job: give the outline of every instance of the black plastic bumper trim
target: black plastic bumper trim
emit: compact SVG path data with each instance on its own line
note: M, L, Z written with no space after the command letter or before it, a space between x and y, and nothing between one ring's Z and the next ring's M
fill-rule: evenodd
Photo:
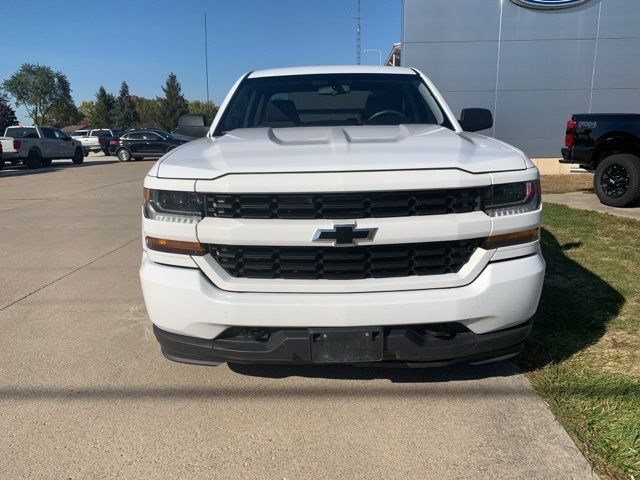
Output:
M425 366L444 366L459 363L474 363L519 353L523 343L531 331L533 319L514 327L484 334L475 334L459 324L449 324L460 326L460 330L445 334L428 332L431 324L391 326L383 327L384 342L383 357L379 363L419 363ZM256 331L268 331L264 338L233 335L209 340L175 334L160 329L154 325L154 333L166 358L174 361L205 365L215 365L225 362L239 363L286 364L314 364L311 348L311 334L315 329L310 328L272 329L255 327ZM363 362L335 362L358 364ZM376 330L382 327L369 327Z

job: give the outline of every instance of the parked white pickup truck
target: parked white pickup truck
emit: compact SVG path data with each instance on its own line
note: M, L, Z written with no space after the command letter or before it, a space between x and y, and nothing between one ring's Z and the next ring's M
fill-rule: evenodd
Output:
M74 164L81 164L84 160L84 153L81 143L73 139L60 130L52 127L36 126L14 126L6 128L4 137L0 137L5 160L14 162L20 161L30 168L37 168L51 165L53 160L64 159L71 159Z
M101 151L106 155L108 155L108 151L109 141L113 138L118 138L120 134L120 130L110 129L83 129L74 131L71 135L72 138L80 142L81 142L86 157L91 151L97 152Z
M530 330L542 289L545 267L539 240L541 201L538 170L525 154L508 144L476 133L492 127L491 111L466 108L458 120L429 78L410 68L360 66L280 68L243 75L227 96L206 138L191 141L167 153L152 167L144 181L143 235L144 251L140 274L146 307L165 357L182 362L214 365L221 362L280 363L414 364L420 366L439 366L462 362L475 364L515 357Z

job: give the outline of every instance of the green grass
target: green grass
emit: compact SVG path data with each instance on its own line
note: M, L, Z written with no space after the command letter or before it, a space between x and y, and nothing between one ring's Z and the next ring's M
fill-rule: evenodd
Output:
M548 204L544 207L542 246L547 265L545 285L533 332L521 361L534 387L546 400L558 418L603 478L624 479L640 479L640 222L592 212L575 210L560 205Z

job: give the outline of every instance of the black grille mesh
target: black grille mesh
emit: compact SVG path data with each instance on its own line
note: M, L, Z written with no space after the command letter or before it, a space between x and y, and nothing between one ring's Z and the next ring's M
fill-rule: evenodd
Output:
M434 190L418 190L387 192L323 193L311 194L208 194L206 198L206 215L228 218L285 219L317 219L374 218L466 213L481 209L481 200L487 189L483 187Z
M377 245L340 248L336 247L284 247L209 245L210 253L228 274L234 277L274 279L319 279L340 280L435 275L458 272L469 259L480 244L479 239L411 244Z

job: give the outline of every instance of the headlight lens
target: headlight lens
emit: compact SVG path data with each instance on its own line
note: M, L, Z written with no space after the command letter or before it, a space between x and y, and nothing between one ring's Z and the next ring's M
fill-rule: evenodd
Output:
M489 197L486 202L484 210L490 216L494 217L518 214L534 211L540 207L540 183L538 179L532 181L498 184L493 185L490 189Z
M144 189L144 213L145 217L153 220L183 223L197 223L203 218L204 212L204 202L202 194L192 192Z

